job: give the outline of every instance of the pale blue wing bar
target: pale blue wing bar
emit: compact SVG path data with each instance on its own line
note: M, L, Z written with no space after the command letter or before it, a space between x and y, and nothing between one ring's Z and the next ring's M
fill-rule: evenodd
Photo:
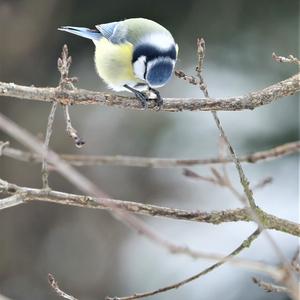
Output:
M103 24L97 25L95 26L104 37L113 43L117 44L124 43L126 40L126 36L127 30L125 26L124 27L118 26L123 22L112 22L110 23Z

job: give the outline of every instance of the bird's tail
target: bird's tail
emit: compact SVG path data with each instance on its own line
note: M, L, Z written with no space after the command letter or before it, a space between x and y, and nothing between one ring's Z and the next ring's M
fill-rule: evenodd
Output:
M84 38L90 39L95 41L99 40L102 36L100 32L99 31L83 27L64 26L60 27L57 30L64 31L80 36Z

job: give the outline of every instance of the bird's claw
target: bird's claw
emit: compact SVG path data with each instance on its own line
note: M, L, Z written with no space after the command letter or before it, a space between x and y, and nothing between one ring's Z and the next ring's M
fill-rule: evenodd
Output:
M163 99L160 94L159 91L158 91L154 89L150 88L150 91L154 93L156 97L154 100L156 105L158 108L158 110L162 110L161 109L163 105Z
M145 110L148 109L148 104L149 98L146 94L131 87L126 84L124 87L134 93L137 99L141 102L142 106ZM159 91L149 87L149 91L154 93L156 97L154 100L156 105L158 108L159 111L162 107L163 105L163 100L159 92Z
M145 110L148 109L148 102L147 102L149 99L145 94L139 91L136 91L135 94L136 98L140 101L142 106Z

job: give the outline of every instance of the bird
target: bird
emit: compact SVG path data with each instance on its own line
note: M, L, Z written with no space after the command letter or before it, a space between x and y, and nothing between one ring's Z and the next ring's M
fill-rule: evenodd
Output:
M169 31L157 22L144 18L130 18L121 21L113 22L97 25L92 29L84 27L64 26L59 27L58 30L70 33L92 40L95 45L95 51L94 60L97 73L107 85L107 86L115 91L128 91L134 93L144 109L148 107L147 101L150 99L151 94L155 96L154 100L159 110L163 104L163 100L157 88L164 86L170 79L173 73L178 54L178 45Z

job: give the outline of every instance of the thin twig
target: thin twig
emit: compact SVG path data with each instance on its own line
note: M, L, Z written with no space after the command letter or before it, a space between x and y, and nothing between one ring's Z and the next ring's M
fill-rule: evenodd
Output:
M121 209L130 213L149 216L158 217L169 218L177 220L181 220L208 223L217 225L226 222L236 222L240 221L247 222L251 222L252 218L247 208L241 208L230 210L226 210L209 212L205 212L197 210L185 210L141 203L142 201L138 202L126 201L113 199L106 197L94 197L65 193L57 191L45 191L41 189L35 189L26 187L22 187L12 184L0 179L0 193L13 195L16 194L21 194L25 203L37 201L55 203L63 205L68 205L89 208L111 210L113 207ZM291 221L279 218L273 215L263 212L263 217L266 221L266 228L283 232L300 237L300 225ZM6 208L3 204L2 209Z
M268 232L264 231L265 227L264 224L264 220L260 214L260 210L257 206L254 199L252 190L248 179L245 174L241 164L238 157L235 152L224 130L216 111L211 111L212 115L215 122L222 138L226 145L238 172L241 184L244 190L246 201L244 201L244 197L238 197L241 201L243 203L250 208L249 211L253 219L267 238L269 242L272 246L275 252L285 267L286 274L286 278L285 282L289 288L289 292L295 300L297 298L296 294L298 289L297 284L292 272L290 265L279 247ZM203 38L197 40L198 65L196 69L197 75L201 83L199 87L203 93L206 98L209 99L209 95L207 87L202 76L203 65L205 54L205 42Z
M265 178L258 182L254 185L253 184L252 189L253 191L256 190L264 188L265 186L271 184L273 182L273 178L269 176Z
M68 135L73 138L73 139L75 143L76 147L81 148L85 143L85 141L79 136L77 131L72 125L70 116L69 111L69 105L65 105L63 106L66 125L66 130Z
M153 296L157 294L160 294L180 287L203 276L217 268L225 263L225 261L219 261L202 271L186 279L171 285L155 290L150 292L142 293L136 293L133 295L125 297L106 297L106 300L131 300ZM243 250L251 245L254 240L256 240L260 233L261 232L257 229L233 251L227 256L227 258L236 256Z
M53 129L53 125L55 114L58 104L57 102L53 102L50 113L48 118L48 122L47 126L46 135L44 143L44 149L46 155L49 147L49 144ZM49 183L48 179L49 175L48 163L45 155L42 159L42 180L43 188L45 189L49 189Z
M160 111L170 112L193 111L237 111L249 109L252 110L258 107L271 103L278 99L292 95L300 91L300 74L297 74L287 79L267 87L265 89L240 96L225 98L164 98L164 105ZM124 109L143 110L139 101L132 97L127 97L101 92L97 92L80 89L61 91L61 88L41 88L30 86L23 86L11 83L0 82L0 96L10 97L11 100L18 98L37 101L48 102L56 101L64 105L79 104L97 104L102 106L115 107ZM148 111L157 111L156 106L154 101L149 101Z
M273 51L272 56L272 58L276 61L282 63L293 63L299 65L300 65L300 60L292 55L287 56L289 57L280 56L276 55Z
M287 293L288 292L286 287L277 285L263 281L263 280L256 278L258 277L254 277L253 276L252 281L256 284L261 288L267 292L283 293Z
M231 157L219 157L202 159L198 158L187 159L169 158L141 157L117 155L113 156L101 155L87 155L65 154L58 154L61 158L67 161L72 165L80 167L83 166L109 165L118 166L144 167L159 168L173 168L200 165L223 164L233 163ZM244 155L240 157L240 162L253 163L268 161L290 155L300 152L300 141L297 141L288 143L277 146L268 150L255 152L248 155ZM2 150L2 155L18 160L27 162L40 163L42 157L35 153L24 151L6 146Z
M72 59L70 55L69 57L68 49L67 45L64 45L62 51L61 58L59 58L57 63L59 72L60 72L61 76L59 87L60 90L63 94L70 91L74 91L75 88L73 84L74 81L77 81L77 78L69 78L69 70L71 65ZM69 104L63 104L64 114L66 125L66 131L69 136L72 137L75 143L76 147L81 148L85 143L83 139L79 136L77 131L72 125L70 116L69 111Z
M59 296L65 299L72 300L78 300L78 299L71 295L66 293L67 292L62 291L58 285L58 284L53 275L49 273L48 276L48 281L50 285L56 293Z
M98 202L98 198L103 197L99 200L111 211L113 216L141 234L157 245L174 254L182 254L191 257L203 257L203 254L186 247L175 244L162 237L158 232L152 230L143 222L123 209L117 206L108 199L107 195L102 192L96 185L73 168L64 161L60 159L57 154L50 150L46 154L43 146L36 138L0 113L0 129L16 139L30 149L42 155L47 155L47 161L53 165L60 174L82 191L89 195L93 195L96 202ZM205 255L206 258L212 259L212 255ZM215 256L214 259L220 259L220 256ZM51 192L47 191L46 194L50 194ZM254 266L250 266L250 268L254 268Z
M238 200L239 198L244 197L237 192L238 191L232 190L233 186L231 182L228 177L227 172L222 175L215 168L211 168L211 169L213 176L204 176L190 169L184 168L183 171L183 175L192 179L205 181L217 185L221 187L226 187L230 190L231 190L236 197L238 193ZM272 177L266 177L253 186L252 189L253 190L261 189L267 185L272 183L273 179Z

